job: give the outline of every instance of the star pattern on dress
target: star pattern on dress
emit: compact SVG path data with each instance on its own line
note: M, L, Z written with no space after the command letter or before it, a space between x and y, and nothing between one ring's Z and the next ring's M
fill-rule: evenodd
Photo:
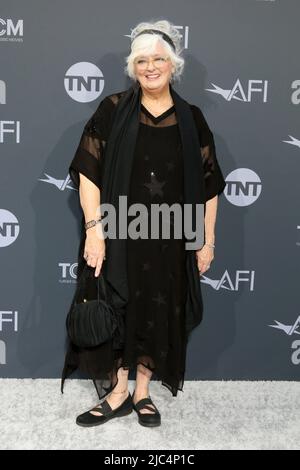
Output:
M147 162L149 159L149 155L145 155L144 158Z
M150 263L148 262L144 263L143 264L143 271L148 271L150 268Z
M135 292L135 296L138 297L141 295L141 290L136 290Z
M175 311L176 316L178 316L179 315L181 310L180 306L176 306Z
M149 190L152 198L153 197L156 195L163 197L164 193L162 189L166 182L164 181L159 182L156 178L156 176L154 172L152 170L151 175L151 183L145 183L142 185L146 186Z
M151 299L156 302L158 305L159 306L163 304L166 304L166 301L164 297L160 292L160 290L157 295L158 296Z
M168 172L169 171L170 171L174 169L174 163L172 162L166 162Z
M150 330L151 327L152 329L154 325L154 321L152 320L148 320L147 322L147 326Z

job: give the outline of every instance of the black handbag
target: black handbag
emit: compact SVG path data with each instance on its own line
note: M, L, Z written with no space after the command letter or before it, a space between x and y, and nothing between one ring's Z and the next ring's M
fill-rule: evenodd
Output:
M67 331L71 341L77 346L84 348L94 347L104 343L112 339L117 328L118 324L116 313L108 298L108 291L104 277L101 273L96 278L94 275L95 268L91 268L86 264L83 269L79 279L78 284L74 298L66 320ZM97 298L92 298L97 290Z

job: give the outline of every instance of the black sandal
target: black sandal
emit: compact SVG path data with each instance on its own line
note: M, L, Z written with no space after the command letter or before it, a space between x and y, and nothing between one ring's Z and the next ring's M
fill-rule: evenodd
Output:
M160 426L161 424L161 416L159 411L153 402L150 396L149 397L139 400L135 405L133 401L132 400L133 405L133 409L137 412L138 418L138 422L143 426L149 427L153 427ZM141 408L142 409L145 408L151 411L153 412L151 413L140 413ZM151 404L154 408L150 407Z
M78 416L76 420L76 424L85 427L90 427L99 425L103 424L113 418L118 417L129 415L133 410L132 396L129 391L129 394L125 400L120 406L113 410L106 399L98 406ZM94 415L89 411L94 411L102 413L102 415Z

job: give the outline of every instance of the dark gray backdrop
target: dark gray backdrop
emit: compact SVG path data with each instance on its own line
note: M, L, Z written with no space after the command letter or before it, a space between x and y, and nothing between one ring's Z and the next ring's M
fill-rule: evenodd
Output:
M122 72L129 49L128 33L140 21L167 18L179 27L184 37L186 65L184 77L175 88L185 99L201 107L214 134L219 161L227 181L225 193L220 197L217 222L215 260L201 282L205 306L203 323L193 332L188 351L186 379L297 379L299 374L300 342L298 323L300 318L299 285L300 224L299 207L300 133L299 125L300 81L299 58L299 2L291 0L257 1L253 0L145 1L88 0L7 2L3 0L0 11L0 147L1 157L0 254L1 258L0 339L0 377L60 377L65 347L65 317L74 291L76 279L76 260L81 212L77 193L68 182L68 169L84 125L105 95L127 88L131 84ZM103 74L101 94L90 101L88 86L78 94L84 102L77 101L71 91L65 88L67 72L71 66L84 62L94 64Z

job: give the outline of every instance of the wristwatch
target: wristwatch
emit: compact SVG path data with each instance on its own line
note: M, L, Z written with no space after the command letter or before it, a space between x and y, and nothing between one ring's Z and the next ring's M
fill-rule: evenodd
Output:
M90 228L94 226L101 221L101 218L97 220L92 220L86 223L85 224L85 229L86 229Z

